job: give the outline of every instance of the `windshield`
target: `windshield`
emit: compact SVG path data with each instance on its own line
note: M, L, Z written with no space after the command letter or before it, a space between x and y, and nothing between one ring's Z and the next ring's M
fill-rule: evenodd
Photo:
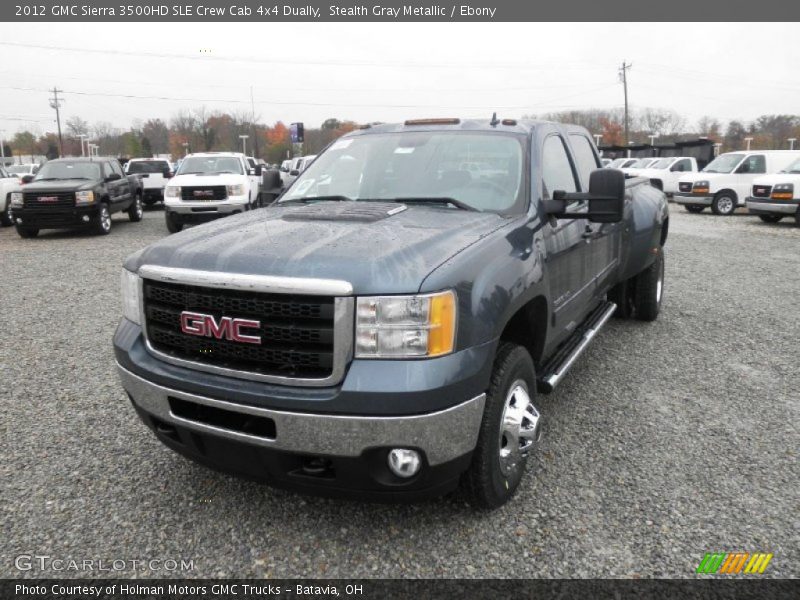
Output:
M640 159L633 162L630 166L630 168L642 168L646 167L651 163L653 162L652 159Z
M521 207L524 198L522 180L523 143L518 136L487 133L416 132L410 133L377 134L341 139L330 146L328 150L316 158L296 181L281 201L300 200L306 198L337 196L353 200L453 200L472 209L494 212L504 212Z
M796 174L800 174L800 158L789 165L784 171L785 173Z
M243 170L239 159L234 157L198 156L184 158L177 175L198 174L209 175L226 174L243 174Z
M60 161L51 161L42 166L34 180L37 181L48 179L87 179L98 180L102 179L100 167L99 163L84 161L80 162Z
M744 156L743 154L731 153L733 154L724 154L716 158L703 169L703 172L716 173L731 173L734 169L741 161Z
M127 164L127 172L131 174L150 173L164 173L170 171L167 161L132 161Z
M6 167L8 173L17 175L19 174L23 175L26 174L30 174L32 171L31 167L26 165L17 165L15 166L14 165Z
M669 167L675 159L673 158L663 158L650 165L650 168L655 169L665 169Z

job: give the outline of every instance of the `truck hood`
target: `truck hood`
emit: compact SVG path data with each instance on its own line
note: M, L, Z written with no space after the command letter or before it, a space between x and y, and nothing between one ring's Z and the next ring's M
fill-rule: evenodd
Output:
M753 180L752 185L768 185L772 186L780 184L792 184L796 186L800 185L800 174L792 173L778 173L774 174L761 176Z
M730 173L720 173L698 172L694 172L681 177L679 181L682 182L708 181L710 183L723 179L729 178L735 175Z
M248 176L235 174L223 174L221 175L179 175L169 180L170 186L211 186L234 185L248 182Z
M59 180L55 181L50 181L34 182L24 185L23 191L27 193L61 192L68 191L74 191L87 189L91 189L100 182L98 181L76 180Z
M141 265L156 265L217 272L342 280L350 282L356 294L412 293L418 291L426 276L448 259L509 223L509 219L495 214L462 211L438 207L370 202L325 202L312 205L277 206L229 217L170 236L129 258L125 266L135 272Z

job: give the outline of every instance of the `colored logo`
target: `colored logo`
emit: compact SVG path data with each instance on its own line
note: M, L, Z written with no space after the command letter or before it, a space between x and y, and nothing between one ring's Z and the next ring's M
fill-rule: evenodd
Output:
M704 557L696 569L696 573L715 574L763 574L769 563L773 557L773 553L706 553Z

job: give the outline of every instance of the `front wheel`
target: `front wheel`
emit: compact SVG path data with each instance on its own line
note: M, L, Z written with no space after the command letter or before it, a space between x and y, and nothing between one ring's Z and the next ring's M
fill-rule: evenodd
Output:
M533 362L525 347L501 341L495 360L488 390L477 444L472 457L472 463L462 479L462 487L470 503L477 508L494 509L506 503L515 493L524 475L528 455L539 436L540 415L533 403L536 397L536 380Z
M131 222L140 222L143 217L143 208L141 196L137 194L133 202L128 210L128 215Z
M713 213L720 216L727 216L731 215L736 211L737 199L734 192L724 191L719 193L715 196L711 206Z
M634 300L636 318L643 321L654 321L659 314L663 295L665 268L664 249L660 248L653 264L636 276Z
M183 228L183 224L176 219L174 214L169 211L165 211L165 220L167 228L170 233L175 233L180 232Z
M782 220L783 217L780 215L774 215L768 214L770 215L759 215L759 217L763 222L768 223L777 223Z
M6 203L5 209L0 215L0 226L7 227L13 225L13 219L11 211L11 203L9 198Z
M693 213L700 213L706 208L702 205L685 205L685 208L688 212Z
M93 228L95 234L100 235L107 235L111 230L111 217L108 205L105 203L101 203L99 208L98 215L95 220Z

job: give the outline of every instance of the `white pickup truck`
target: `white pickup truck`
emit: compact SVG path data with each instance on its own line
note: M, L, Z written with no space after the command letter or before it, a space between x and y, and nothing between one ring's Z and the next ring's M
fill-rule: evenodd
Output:
M800 228L800 158L783 170L775 174L754 179L750 196L745 200L749 213L759 216L762 221L769 223L777 223L785 217L794 217L796 225Z
M202 223L232 214L246 211L257 207L259 199L259 184L250 174L250 167L244 154L229 152L206 152L187 155L183 160L177 173L169 182L165 190L165 217L167 228L171 233L179 232L185 224ZM261 177L261 169L258 165L254 171Z
M10 197L12 192L17 192L21 190L19 177L15 174L10 173L0 164L0 225L7 227L13 224L11 216L11 206Z
M135 158L128 161L125 166L126 174L137 174L142 176L143 192L142 200L145 205L151 205L159 201L164 201L164 190L168 182L173 175L172 168L169 162L165 159Z
M786 167L800 157L800 151L774 150L770 151L741 151L722 154L706 166L701 172L680 178L677 191L674 196L674 201L685 206L687 211L695 213L703 212L704 208L710 206L714 214L726 216L733 214L736 208L745 206L746 199L750 194L754 179L762 175L776 173Z
M639 177L643 177L650 180L651 185L663 191L669 196L674 195L678 190L678 181L688 173L698 171L698 166L695 158L679 156L680 157L664 157L660 158L646 168L637 170L635 174Z

